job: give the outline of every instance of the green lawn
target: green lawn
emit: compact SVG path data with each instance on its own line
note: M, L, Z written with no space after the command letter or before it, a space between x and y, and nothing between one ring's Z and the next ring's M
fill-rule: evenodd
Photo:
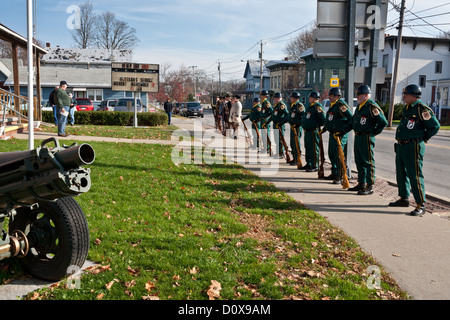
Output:
M75 125L73 126L67 125L65 132L70 135L89 136L135 139L165 140L170 140L173 131L178 128L174 126L143 127L133 128L135 127L115 126L105 126L83 125ZM57 127L53 126L43 126L45 125L39 127L38 131L57 133Z
M91 234L89 258L100 265L83 276L78 289L69 289L64 281L57 286L40 290L29 295L29 299L105 300L180 299L200 300L209 298L212 281L219 283L222 290L217 290L215 299L358 299L409 299L386 273L382 272L382 290L370 289L366 286L368 266L378 264L350 238L318 214L305 208L286 194L239 165L217 164L213 165L175 164L171 161L172 146L92 142L97 158L91 167L92 189L77 198L87 217ZM0 141L0 151L27 150L27 141ZM13 258L11 268L0 271L4 279L20 275L20 269Z

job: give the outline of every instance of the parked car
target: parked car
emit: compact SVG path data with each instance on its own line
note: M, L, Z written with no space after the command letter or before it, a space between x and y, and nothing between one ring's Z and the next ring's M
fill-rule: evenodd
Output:
M89 98L76 98L77 105L76 106L76 111L92 111L94 110L94 106L92 102Z
M42 106L41 110L44 111L53 111L53 107L48 100L44 100L46 101L42 101L41 106Z
M109 99L107 100L103 100L97 109L97 111L115 111L115 105L117 104L117 100Z
M203 108L199 102L187 102L183 104L182 103L181 115L184 116L188 117L193 116L202 117L203 119L204 115Z
M122 98L118 99L116 104L114 108L114 111L123 111L134 112L134 107L135 99L133 98ZM137 99L137 112L141 112L143 111L143 107L140 99Z

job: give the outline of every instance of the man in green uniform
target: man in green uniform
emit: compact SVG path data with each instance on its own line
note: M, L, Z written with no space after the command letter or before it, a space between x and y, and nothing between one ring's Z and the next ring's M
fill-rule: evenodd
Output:
M254 98L253 101L253 106L249 114L242 119L242 121L248 120L249 118L252 124L251 128L252 128L253 141L253 145L258 151L260 146L259 144L261 139L258 139L258 133L256 132L259 132L261 128L260 122L261 116L261 108L260 99L258 98Z
M309 101L310 105L307 107L302 119L302 125L304 132L305 157L306 163L302 169L304 169L308 172L315 172L318 170L319 156L319 133L320 127L324 124L325 120L325 113L321 104L319 101L320 95L318 91L314 91L309 94Z
M354 147L354 151L355 161L358 173L358 185L348 189L350 191L358 191L358 195L368 195L373 193L373 185L375 181L375 161L374 156L375 136L381 133L388 123L381 109L371 98L371 88L367 85L362 85L357 88L356 93L358 105L353 116L353 129L355 134Z
M268 99L268 94L269 94L267 90L262 90L260 95L262 112L261 110L261 124L264 124L267 120L272 114L273 110L273 108L271 104ZM269 139L271 135L271 125L272 124L268 123L267 124L263 129L264 129L261 137L263 141L263 147L269 154L270 144L269 146L269 141L266 140Z
M424 177L422 172L423 160L425 152L425 143L439 131L440 125L432 110L420 100L421 94L421 89L417 84L412 84L405 87L403 91L403 99L406 104L402 117L396 131L396 137L397 143L395 144L396 156L396 171L399 200L390 203L389 206L404 207L409 206L409 194L411 188L417 207L409 214L413 216L422 216L425 212L426 197L425 196Z
M321 130L321 134L327 130L330 131L328 149L328 154L331 164L331 174L324 179L329 180L333 180L333 184L340 184L342 181L342 170L346 170L346 168L341 168L341 164L339 160L337 140L334 135L338 135L341 141L341 146L345 155L345 148L348 137L348 133L352 128L352 113L346 102L341 99L341 92L339 88L334 87L329 90L329 97L331 105L326 115L325 124L324 128Z
M289 114L288 109L285 103L283 102L281 93L276 92L273 97L275 105L273 109L273 113L266 121L263 126L264 129L270 122L274 122L274 128L280 133L278 134L284 137L285 127L285 123L287 123L289 119ZM278 147L279 145L278 151L279 151L278 155L280 159L283 158L284 151L284 147L280 136L279 135Z
M289 121L291 129L290 132L290 142L293 158L290 163L290 165L297 165L298 159L302 154L297 154L296 139L298 139L298 147L301 153L301 146L300 141L302 134L302 126L301 128L303 114L305 113L305 108L303 104L299 101L300 93L296 91L293 91L290 97L290 103L291 101L290 110L290 114ZM295 137L295 133L297 134L297 138Z

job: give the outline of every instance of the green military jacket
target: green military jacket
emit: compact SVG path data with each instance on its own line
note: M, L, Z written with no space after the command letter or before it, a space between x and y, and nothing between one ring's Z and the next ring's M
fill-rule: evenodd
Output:
M258 104L254 105L251 110L249 114L242 119L244 121L249 118L252 123L259 123L259 121L261 118L261 106L258 102Z
M304 115L303 113L302 125L303 129L311 129L318 128L324 124L325 120L325 113L322 106L319 102L315 102L308 107L306 109Z
M325 127L330 133L334 133L338 132L342 134L348 133L352 128L352 119L353 115L348 105L341 99L338 99L333 105L333 102L331 106L327 112L325 122Z
M291 126L294 125L298 127L301 126L303 114L305 113L305 108L303 104L298 101L297 101L292 104L291 105L289 113L290 113L289 118L289 122Z
M380 134L387 125L388 124L383 112L379 106L371 99L369 99L357 107L353 116L353 129L356 134L371 134L376 135Z
M396 140L402 140L418 139L422 138L426 142L439 131L440 125L433 111L420 100L418 100L411 105L406 105L404 108L402 117L396 131Z
M275 126L277 125L281 127L283 125L288 122L289 118L289 113L288 109L286 105L283 101L281 101L277 103L273 109L272 115L268 118L267 123L271 122L272 120Z
M267 121L267 119L271 116L273 112L273 108L271 104L267 98L261 102L262 111L261 109L261 120L263 123Z

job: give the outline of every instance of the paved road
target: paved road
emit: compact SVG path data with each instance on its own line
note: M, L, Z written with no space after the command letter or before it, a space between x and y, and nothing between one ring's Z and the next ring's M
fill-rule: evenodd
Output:
M450 199L450 179L446 176L450 171L450 162L447 160L450 159L450 133L442 129L438 134L432 138L426 146L426 150L423 170L425 178L425 183L426 191ZM396 181L395 164L395 155L393 145L395 141L395 128L386 128L383 133L377 136L375 149L376 175L381 178L395 182ZM205 109L205 117L201 119L204 126L214 126L213 116L210 109ZM327 150L328 134L324 134L324 150L327 155ZM356 165L352 160L352 169L356 171ZM288 134L289 130L286 130L286 137L288 138ZM249 123L247 119L247 127L249 127Z

